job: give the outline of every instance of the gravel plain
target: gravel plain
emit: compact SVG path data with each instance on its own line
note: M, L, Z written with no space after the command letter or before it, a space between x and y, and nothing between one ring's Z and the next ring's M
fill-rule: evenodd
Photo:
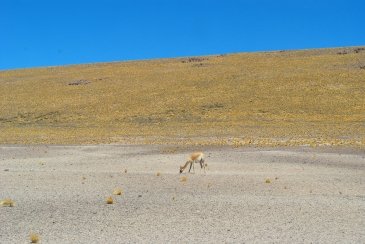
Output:
M184 163L192 150L173 149L166 146L103 145L89 146L18 146L2 145L0 149L0 199L11 198L15 203L15 207L0 207L0 243L29 243L29 233L38 233L41 243L320 243L365 243L365 152L345 149L279 148L272 149L215 147L203 148L207 158L208 169L205 175L196 165L195 174L187 173L179 174L179 165ZM111 194L117 187L124 191L121 196ZM108 196L113 196L114 204L105 204Z

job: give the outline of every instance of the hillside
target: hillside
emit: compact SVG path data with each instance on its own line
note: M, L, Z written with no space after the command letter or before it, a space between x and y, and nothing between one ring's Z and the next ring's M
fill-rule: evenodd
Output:
M110 63L0 71L0 144L63 144L126 143L220 144L249 145L334 145L365 146L365 48L361 47L347 48L231 54L227 55Z

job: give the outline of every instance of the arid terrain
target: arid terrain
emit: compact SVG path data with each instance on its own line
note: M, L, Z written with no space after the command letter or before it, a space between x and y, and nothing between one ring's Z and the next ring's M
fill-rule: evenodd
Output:
M0 71L0 206L0 243L30 243L30 234L39 235L41 243L365 243L365 47L348 47L344 48L229 54L211 56L94 64ZM179 166L185 163L190 153L197 150L205 151L208 173L202 173L196 164L195 174L185 173L179 175ZM115 190L120 190L122 195L112 195Z
M178 173L179 165L184 163L192 149L164 146L99 145L93 146L0 146L0 199L11 198L15 203L15 207L0 207L0 243L29 243L30 232L40 236L41 243L228 243L365 243L365 155L363 151L346 149L280 148L270 149L219 147L200 148L206 153L208 168L206 175L197 168L195 174ZM111 195L116 188L122 189L123 195ZM110 196L114 199L114 204L107 204L106 199Z
M365 148L365 47L353 47L348 48L248 53L142 61L107 63L4 71L0 71L0 144L88 144L107 143L205 145L248 145L267 146L338 145Z

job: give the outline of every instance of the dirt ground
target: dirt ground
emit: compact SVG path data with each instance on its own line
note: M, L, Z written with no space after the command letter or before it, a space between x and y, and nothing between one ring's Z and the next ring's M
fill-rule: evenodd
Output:
M4 146L0 147L0 199L11 198L15 203L15 207L0 207L0 243L29 243L29 233L37 233L43 243L221 243L365 243L365 152L340 149L311 149L307 148L271 149L217 147L204 149L208 169L205 175L196 164L195 174L184 173L179 175L179 166L185 162L191 150L172 150L162 146L126 146L122 145L78 146ZM122 188L122 196L112 195L115 188ZM114 204L105 204L108 196L113 196ZM186 177L185 183L181 177Z

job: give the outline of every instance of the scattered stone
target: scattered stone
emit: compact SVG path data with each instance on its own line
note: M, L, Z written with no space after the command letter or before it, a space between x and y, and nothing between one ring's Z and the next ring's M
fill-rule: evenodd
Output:
M74 85L72 86L79 85L85 85L91 83L91 81L85 80L77 80L73 81L67 84L70 85Z

